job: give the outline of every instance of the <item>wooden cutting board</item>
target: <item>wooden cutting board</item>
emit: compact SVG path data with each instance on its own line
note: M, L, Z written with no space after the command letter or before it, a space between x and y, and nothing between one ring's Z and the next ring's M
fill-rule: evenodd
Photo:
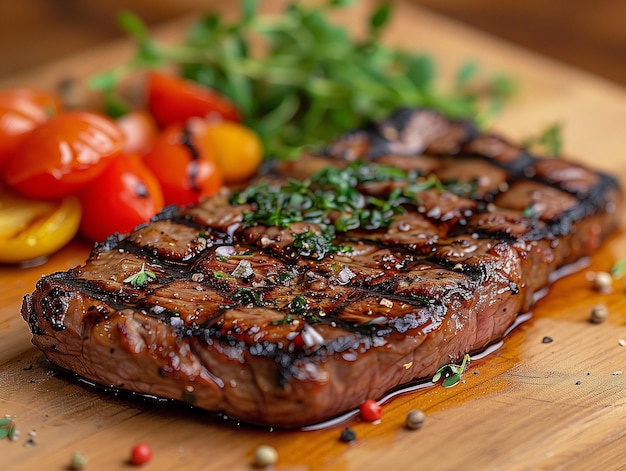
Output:
M530 319L513 331L495 352L472 362L460 385L450 388L430 387L396 397L384 405L382 422L373 425L356 420L318 431L267 430L223 421L200 411L93 390L55 372L30 343L30 333L19 313L22 296L31 291L40 275L73 267L86 257L90 248L77 240L42 265L32 268L0 267L0 414L10 414L21 433L19 441L0 440L0 470L66 470L73 451L83 452L89 460L87 469L108 470L127 469L130 447L141 440L150 444L155 454L146 470L250 470L254 449L263 443L275 447L280 455L275 470L351 470L412 469L444 470L625 469L626 461L626 349L619 341L626 338L626 286L620 280L611 294L600 294L594 290L588 274L609 269L616 260L626 256L626 236L620 231L580 271L560 279L537 304ZM435 54L446 77L466 59L477 59L487 72L504 71L519 79L519 93L494 125L512 138L526 137L557 121L563 124L566 154L626 179L626 93L619 87L528 53L432 15L407 2L398 2L386 42ZM82 77L125 60L133 49L124 41L5 80L2 86L18 85L50 87L66 76ZM404 427L405 416L410 409L422 409L428 418L422 430L410 431ZM589 323L590 310L599 302L609 308L609 319L601 324ZM357 12L340 18L349 25L359 25L372 2L360 2ZM157 32L164 37L180 36L186 22L180 22ZM353 427L358 439L349 445L338 440L345 426ZM281 2L268 1L263 8L276 9Z

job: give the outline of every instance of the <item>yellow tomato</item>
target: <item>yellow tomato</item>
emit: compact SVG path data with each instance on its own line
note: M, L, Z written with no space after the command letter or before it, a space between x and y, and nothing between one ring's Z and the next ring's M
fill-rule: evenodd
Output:
M58 201L41 201L28 199L14 194L4 188L0 188L0 263L18 263L32 260L50 255L66 245L76 234L79 226L81 215L81 207L77 198L70 196Z
M263 159L263 147L260 139L254 131L247 127L234 121L221 120L213 122L209 120L203 139L212 148L217 165L222 171L225 183L230 184L242 183L252 177L257 171Z

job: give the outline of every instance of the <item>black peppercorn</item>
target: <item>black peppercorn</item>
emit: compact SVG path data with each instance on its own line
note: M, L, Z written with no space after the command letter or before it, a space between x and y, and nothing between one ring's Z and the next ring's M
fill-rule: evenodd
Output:
M342 432L340 438L341 441L346 442L351 442L355 440L356 438L356 434L352 428L346 427Z

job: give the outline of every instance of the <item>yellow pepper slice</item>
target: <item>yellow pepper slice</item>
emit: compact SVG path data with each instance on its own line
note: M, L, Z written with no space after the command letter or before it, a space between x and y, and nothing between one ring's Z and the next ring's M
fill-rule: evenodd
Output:
M25 198L17 195L5 188L0 187L0 263L21 263L48 256L52 254L67 244L77 233L82 212L80 203L76 197L70 196L58 201L42 201Z

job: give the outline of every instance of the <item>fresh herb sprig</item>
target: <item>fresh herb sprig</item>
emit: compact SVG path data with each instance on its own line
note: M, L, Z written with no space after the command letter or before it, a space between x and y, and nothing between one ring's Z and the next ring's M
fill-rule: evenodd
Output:
M447 364L438 369L432 379L432 383L438 383L443 377L442 386L445 387L451 387L459 383L470 362L470 355L466 354L463 359L461 365L453 364Z
M316 323L320 321L320 317L321 311L315 312L310 305L306 297L302 295L296 295L291 301L289 305L289 311L282 319L272 322L273 325L279 325L291 323L296 319L293 315L304 316L308 324Z
M552 123L544 128L537 135L528 137L522 141L522 145L527 148L540 152L550 157L558 157L562 155L563 143L562 133L563 129L561 123Z
M140 288L144 286L149 280L157 278L154 272L145 269L145 263L143 263L141 269L136 273L124 279L124 283L128 283L135 288Z
M15 424L9 416L0 419L0 439L8 438L11 439L16 432Z
M616 278L621 278L625 276L626 276L626 257L619 260L612 266L611 271L611 275Z
M235 301L245 306L247 305L258 306L265 306L265 302L263 296L261 292L252 289L244 288L238 288L232 297Z
M294 239L293 246L300 255L317 260L321 260L327 255L344 252L349 252L352 250L349 246L334 244L335 232L332 226L326 226L319 235L312 231L308 231L301 233L294 233Z
M170 44L154 39L141 19L129 12L120 13L119 23L137 42L136 54L130 62L92 78L89 85L103 92L111 115L124 113L126 107L119 91L119 84L124 77L139 69L177 66L180 74L225 94L239 106L247 124L262 136L267 156L282 157L297 156L303 147L317 147L346 131L362 125L366 121L381 118L399 106L427 106L442 110L446 115L480 118L499 109L514 87L510 78L499 76L486 80L481 78L475 61L460 66L453 89L445 95L438 90L437 73L434 58L428 54L405 51L385 46L380 39L392 16L390 2L381 2L369 17L366 37L357 39L345 28L332 23L329 18L330 10L351 6L351 0L329 0L326 4L310 6L293 2L279 15L263 15L258 12L259 0L241 0L241 17L231 22L216 14L209 13L194 24L179 43Z

